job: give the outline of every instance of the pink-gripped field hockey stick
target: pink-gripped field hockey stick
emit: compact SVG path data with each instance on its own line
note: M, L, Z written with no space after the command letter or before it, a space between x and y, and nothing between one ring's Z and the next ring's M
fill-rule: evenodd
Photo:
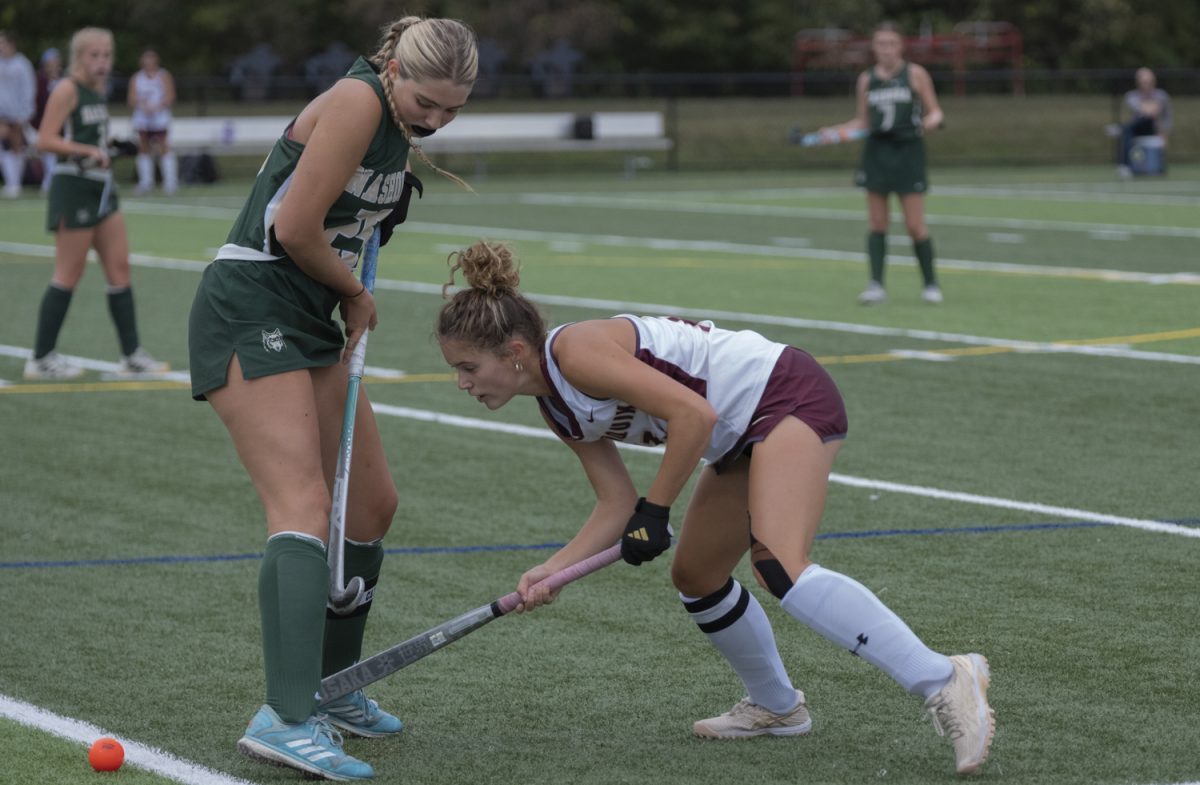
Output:
M406 667L515 609L521 602L520 594L514 591L490 603L451 619L323 679L317 694L318 704L325 704L386 677ZM621 559L620 543L551 575L535 585L555 590Z

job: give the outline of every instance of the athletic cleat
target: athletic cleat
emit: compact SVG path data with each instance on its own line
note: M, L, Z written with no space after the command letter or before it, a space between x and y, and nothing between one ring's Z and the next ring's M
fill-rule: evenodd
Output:
M373 778L374 772L370 765L345 754L342 749L342 738L329 724L323 716L313 717L302 723L284 723L268 705L263 705L250 721L245 734L237 743L238 751L248 757L275 765L288 766L317 777L337 781L367 780Z
M922 300L929 304L940 304L944 300L942 292L937 285L929 285L924 288L921 295Z
M987 702L986 693L991 678L988 664L984 655L973 654L950 656L953 667L952 679L937 693L925 702L939 736L949 736L954 746L956 761L956 771L960 774L974 773L982 766L988 755L995 729L993 712Z
M403 728L403 723L395 716L379 708L378 703L366 697L362 690L358 690L320 707L331 724L350 734L361 737L372 738L386 737L399 733Z
M711 739L739 739L764 735L783 736L796 736L808 734L813 726L802 691L797 690L798 705L787 713L777 714L752 702L747 698L740 701L729 711L719 716L694 722L693 731L696 736Z
M138 347L131 354L123 356L121 363L120 373L129 375L138 374L160 373L168 371L170 367L168 363L157 360L142 348Z
M26 363L23 374L25 380L61 380L77 378L85 372L83 368L73 363L55 351L52 351L40 358L30 358Z
M867 288L859 295L858 300L859 304L866 305L881 304L885 302L887 298L886 291L880 282L871 281Z

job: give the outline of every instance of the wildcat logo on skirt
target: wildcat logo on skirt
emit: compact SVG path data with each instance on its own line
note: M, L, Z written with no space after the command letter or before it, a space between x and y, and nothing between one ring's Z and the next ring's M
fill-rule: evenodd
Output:
M282 352L286 346L281 329L277 328L269 332L262 330L262 339L264 350L278 352Z

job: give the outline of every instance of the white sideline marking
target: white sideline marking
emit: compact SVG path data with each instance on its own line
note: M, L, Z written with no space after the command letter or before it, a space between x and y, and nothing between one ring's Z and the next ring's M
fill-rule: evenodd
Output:
M681 194L667 200L628 195L612 196L555 193L551 194L524 194L517 197L520 203L544 206L585 206L605 209L654 210L669 212L726 214L841 220L863 222L862 209L814 208L773 205L742 204L726 201L717 202L679 201ZM1124 231L1139 235L1190 238L1200 238L1200 228L1173 226L1104 223L950 215L926 213L926 224L990 228L997 227L1028 230L1033 229L1076 232L1110 231Z
M1001 244L1021 244L1025 243L1025 235L1018 233L990 232L985 235L986 239L990 242Z
M538 294L526 292L525 297L540 304L587 308L616 313L650 313L720 321L726 321L868 335L899 337L939 342L1008 348L1018 352L1037 353L1059 353L1200 365L1200 355L1184 355L1125 349L1107 346L1090 346L1061 343L1025 341L924 330L886 327L862 324L707 309L688 308L663 304ZM417 282L377 280L376 288L441 295L441 285ZM450 287L449 292L458 291L458 287Z
M181 759L156 748L117 736L88 723L58 715L44 709L4 695L0 695L0 715L27 726L47 732L56 736L90 746L98 738L109 736L117 739L124 747L126 763L152 772L187 785L254 785L248 781L227 775L192 762Z
M459 236L473 240L482 237L497 239L543 242L569 241L609 247L633 248L669 251L720 253L793 259L799 258L849 262L859 264L866 260L865 253L811 248L800 250L770 245L703 240L684 240L629 236L554 232L495 227L419 222L405 223L409 231L420 233ZM939 257L937 263L940 268L1052 277L1075 278L1115 282L1200 284L1200 272L1152 273L1107 269L968 260ZM891 263L916 266L912 259L898 259Z
M522 240L572 247L572 253L585 249L588 245L702 253L718 253L791 259L802 258L861 264L866 258L864 253L806 247L798 252L796 246L764 245L723 241L688 240L539 231L507 228L421 222L410 222L405 225L410 232L476 239L482 237ZM939 257L937 262L940 268L968 271L1134 283L1167 284L1200 284L1200 272L1153 273L1111 269L972 260ZM202 270L208 262L132 253L130 257L132 263L173 269ZM0 251L46 257L53 257L53 246L0 241ZM448 253L462 249L458 244L439 244L434 247L438 253ZM912 259L900 258L889 263L915 267ZM893 242L908 243L907 237L899 236ZM96 259L93 251L88 259Z
M958 492L831 473L830 482L853 487L867 488L924 497L1013 510L1017 510L1070 519L1124 526L1137 529L1200 538L1200 528L1192 528L1164 522L1117 516L1084 510ZM440 424L554 441L559 441L558 437L548 429L485 420L424 410L373 403L373 408L377 413ZM644 452L663 452L663 448L618 443L617 447Z
M188 383L191 379L189 371L171 371L160 373L134 374L122 374L118 363L96 360L76 355L62 354L63 357L88 370L100 371L102 381L168 380ZM364 366L364 374L381 378L398 379L408 375L406 371L372 366ZM27 347L0 344L0 356L28 359L33 351Z

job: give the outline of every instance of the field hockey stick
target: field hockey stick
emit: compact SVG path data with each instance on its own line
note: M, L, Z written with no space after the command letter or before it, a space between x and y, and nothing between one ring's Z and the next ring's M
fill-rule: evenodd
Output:
M849 129L835 128L803 133L799 127L794 127L789 130L789 139L792 143L805 147L822 146L860 140L866 138L869 134L868 130L861 128Z
M347 585L345 581L344 554L345 518L348 494L358 393L365 363L365 356L369 331L364 330L356 343L349 362L349 375L329 521L328 562L330 570L329 605L338 614L347 615L367 600L365 582L361 576L354 576ZM373 292L380 237L377 227L368 240L362 256L361 282L367 291Z
M317 695L318 704L325 704L395 673L515 609L521 602L520 594L514 591L490 603L451 619L322 680ZM548 588L553 591L621 559L620 543L553 574L534 585Z

